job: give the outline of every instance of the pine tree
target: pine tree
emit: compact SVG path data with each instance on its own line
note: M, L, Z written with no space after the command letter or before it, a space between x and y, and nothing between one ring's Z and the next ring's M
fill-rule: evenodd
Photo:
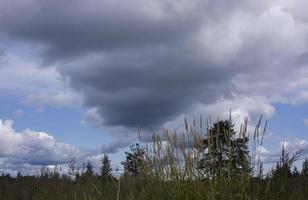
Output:
M305 159L302 166L302 170L301 174L305 176L308 176L308 158L305 158Z
M220 120L207 129L207 133L206 137L203 141L202 145L201 150L203 154L203 158L199 161L198 165L198 169L205 170L208 176L225 175L231 175L229 174L237 175L241 173L250 173L251 171L250 163L249 159L248 140L248 136L236 137L236 133L234 130L234 124L232 124L231 120Z
M130 174L131 176L136 177L140 175L141 169L144 164L145 160L145 158L144 160L145 152L144 148L140 147L141 146L137 143L136 145L131 145L130 148L131 152L125 152L126 156L126 160L122 162L122 164L124 168L124 170Z
M105 154L102 160L101 175L103 181L107 181L112 179L112 172L111 174L112 169L110 163L110 161L107 155Z
M71 178L75 176L76 176L76 160L77 159L73 158L69 161L68 168L69 166L68 175L70 178Z
M89 160L86 164L85 169L85 171L83 175L86 177L90 178L91 177L95 174L94 173L93 167L90 161Z

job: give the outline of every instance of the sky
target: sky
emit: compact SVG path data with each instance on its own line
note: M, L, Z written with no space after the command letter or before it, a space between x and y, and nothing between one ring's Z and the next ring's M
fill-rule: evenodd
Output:
M308 14L306 10L308 2L304 0L219 0L87 0L0 0L0 172L13 173L20 171L24 173L35 173L41 165L65 165L73 156L81 163L89 160L97 166L104 153L110 156L114 168L121 168L120 162L125 156L124 151L138 139L137 129L141 129L143 142L150 142L151 131L165 128L181 130L185 116L189 118L196 116L227 117L231 108L234 121L238 124L248 116L250 127L255 126L261 114L268 123L265 143L260 152L265 163L273 164L276 160L282 145L287 145L290 150L303 149L303 158L308 154Z

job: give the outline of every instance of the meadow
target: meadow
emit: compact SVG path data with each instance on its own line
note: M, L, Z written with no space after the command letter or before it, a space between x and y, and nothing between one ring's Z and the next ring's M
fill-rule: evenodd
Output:
M153 132L152 143L145 144L141 142L131 146L131 150L126 153L126 159L122 163L125 172L118 176L113 176L109 158L105 156L102 162L100 173L95 173L91 164L87 162L82 170L77 170L73 159L68 164L70 171L64 174L59 172L57 168L50 169L42 165L41 173L36 176L28 176L20 174L13 178L8 174L3 174L0 178L0 200L7 200L174 200L278 200L308 200L308 160L303 161L303 168L299 171L294 166L295 161L302 156L302 151L289 152L286 147L282 147L280 157L270 171L263 171L263 161L257 150L263 145L264 135L266 131L266 124L260 119L253 131L248 131L248 120L245 119L239 130L235 131L231 118L224 120L218 120L213 123L208 120L204 122L201 118L198 122L194 120L190 123L185 119L183 131L179 133L165 129L160 133Z

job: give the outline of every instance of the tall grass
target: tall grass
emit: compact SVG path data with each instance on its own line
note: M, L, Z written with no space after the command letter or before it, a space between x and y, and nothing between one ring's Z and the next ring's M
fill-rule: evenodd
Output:
M249 157L250 171L234 171L233 165L228 162L223 165L219 165L214 168L211 164L200 167L200 162L206 154L208 161L216 162L214 150L221 147L232 149L234 144L231 140L222 141L214 137L211 120L203 121L201 117L199 122L194 121L190 124L185 118L183 131L179 133L165 129L160 133L153 132L152 142L144 144L145 152L142 156L141 161L136 162L139 175L132 175L126 171L120 177L105 181L96 176L72 180L68 178L23 178L16 180L0 179L0 199L8 200L13 199L47 199L100 200L108 199L125 200L201 200L239 200L292 200L296 199L303 200L308 199L308 177L304 175L293 176L292 174L284 175L278 166L272 173L264 174L262 161L258 149L262 146L267 123L262 124L262 118L258 121L254 131L250 135L248 129L248 120L245 119L234 139L249 139L250 156ZM288 154L288 170L297 158L298 154ZM230 128L226 130L215 130L224 134L222 139L230 136L231 132ZM284 168L282 161L287 157L282 155L279 162ZM206 141L207 149L205 154L204 146ZM225 160L231 159L228 154Z
M219 139L214 139L215 135L211 131L211 122L200 122L198 128L195 121L190 124L185 120L185 129L182 133L172 132L164 128L162 135L154 133L152 144L146 147L147 151L145 158L140 167L141 175L135 180L131 180L126 177L122 177L125 187L129 186L131 197L127 199L207 199L211 200L218 199L256 199L252 196L254 187L250 187L254 178L252 174L244 173L235 174L231 172L233 166L217 166L215 169L215 175L207 166L200 168L198 166L204 155L202 147L206 137L207 139L207 156L211 157L215 160L214 147L224 144ZM252 149L255 150L257 145L261 145L264 132L260 133L261 120L260 119L253 136L254 140ZM247 120L246 118L240 129L239 133L236 137L242 139L248 138ZM253 153L251 163L257 163L256 169L263 164L259 158L255 161L256 157ZM231 129L227 130L216 130L222 132L227 139ZM226 142L227 148L233 149L230 139Z

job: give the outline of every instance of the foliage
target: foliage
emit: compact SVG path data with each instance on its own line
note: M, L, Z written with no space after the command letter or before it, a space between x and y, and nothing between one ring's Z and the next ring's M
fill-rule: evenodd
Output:
M124 170L130 174L131 176L135 177L139 176L142 168L145 162L145 149L143 148L137 143L138 144L132 145L130 147L130 151L132 152L125 152L126 156L126 160L122 162L122 164L124 168Z
M102 180L104 181L111 180L113 178L112 173L112 169L110 163L110 161L107 155L105 154L102 160L101 175Z
M87 161L87 163L84 163L83 166L81 177L82 178L90 179L94 176L94 172L95 173L92 165L90 161Z
M205 169L209 176L214 176L219 174L226 175L233 174L250 173L251 171L249 160L248 142L248 138L245 134L240 137L236 137L236 133L234 130L234 124L232 124L231 120L220 120L207 129L206 137L202 142L202 146L201 151L203 152L203 156L200 160L198 164L199 169Z
M76 160L75 158L71 158L68 164L69 169L68 172L68 176L72 178L74 178L77 174L76 164Z
M280 158L276 165L276 168L273 170L272 175L274 177L280 177L284 178L291 177L292 173L292 167L294 163L299 157L302 151L301 150L297 151L291 155L287 149L286 146L283 146L281 152Z
M306 157L305 159L302 166L302 173L301 171L302 175L307 176L308 176L308 160Z

